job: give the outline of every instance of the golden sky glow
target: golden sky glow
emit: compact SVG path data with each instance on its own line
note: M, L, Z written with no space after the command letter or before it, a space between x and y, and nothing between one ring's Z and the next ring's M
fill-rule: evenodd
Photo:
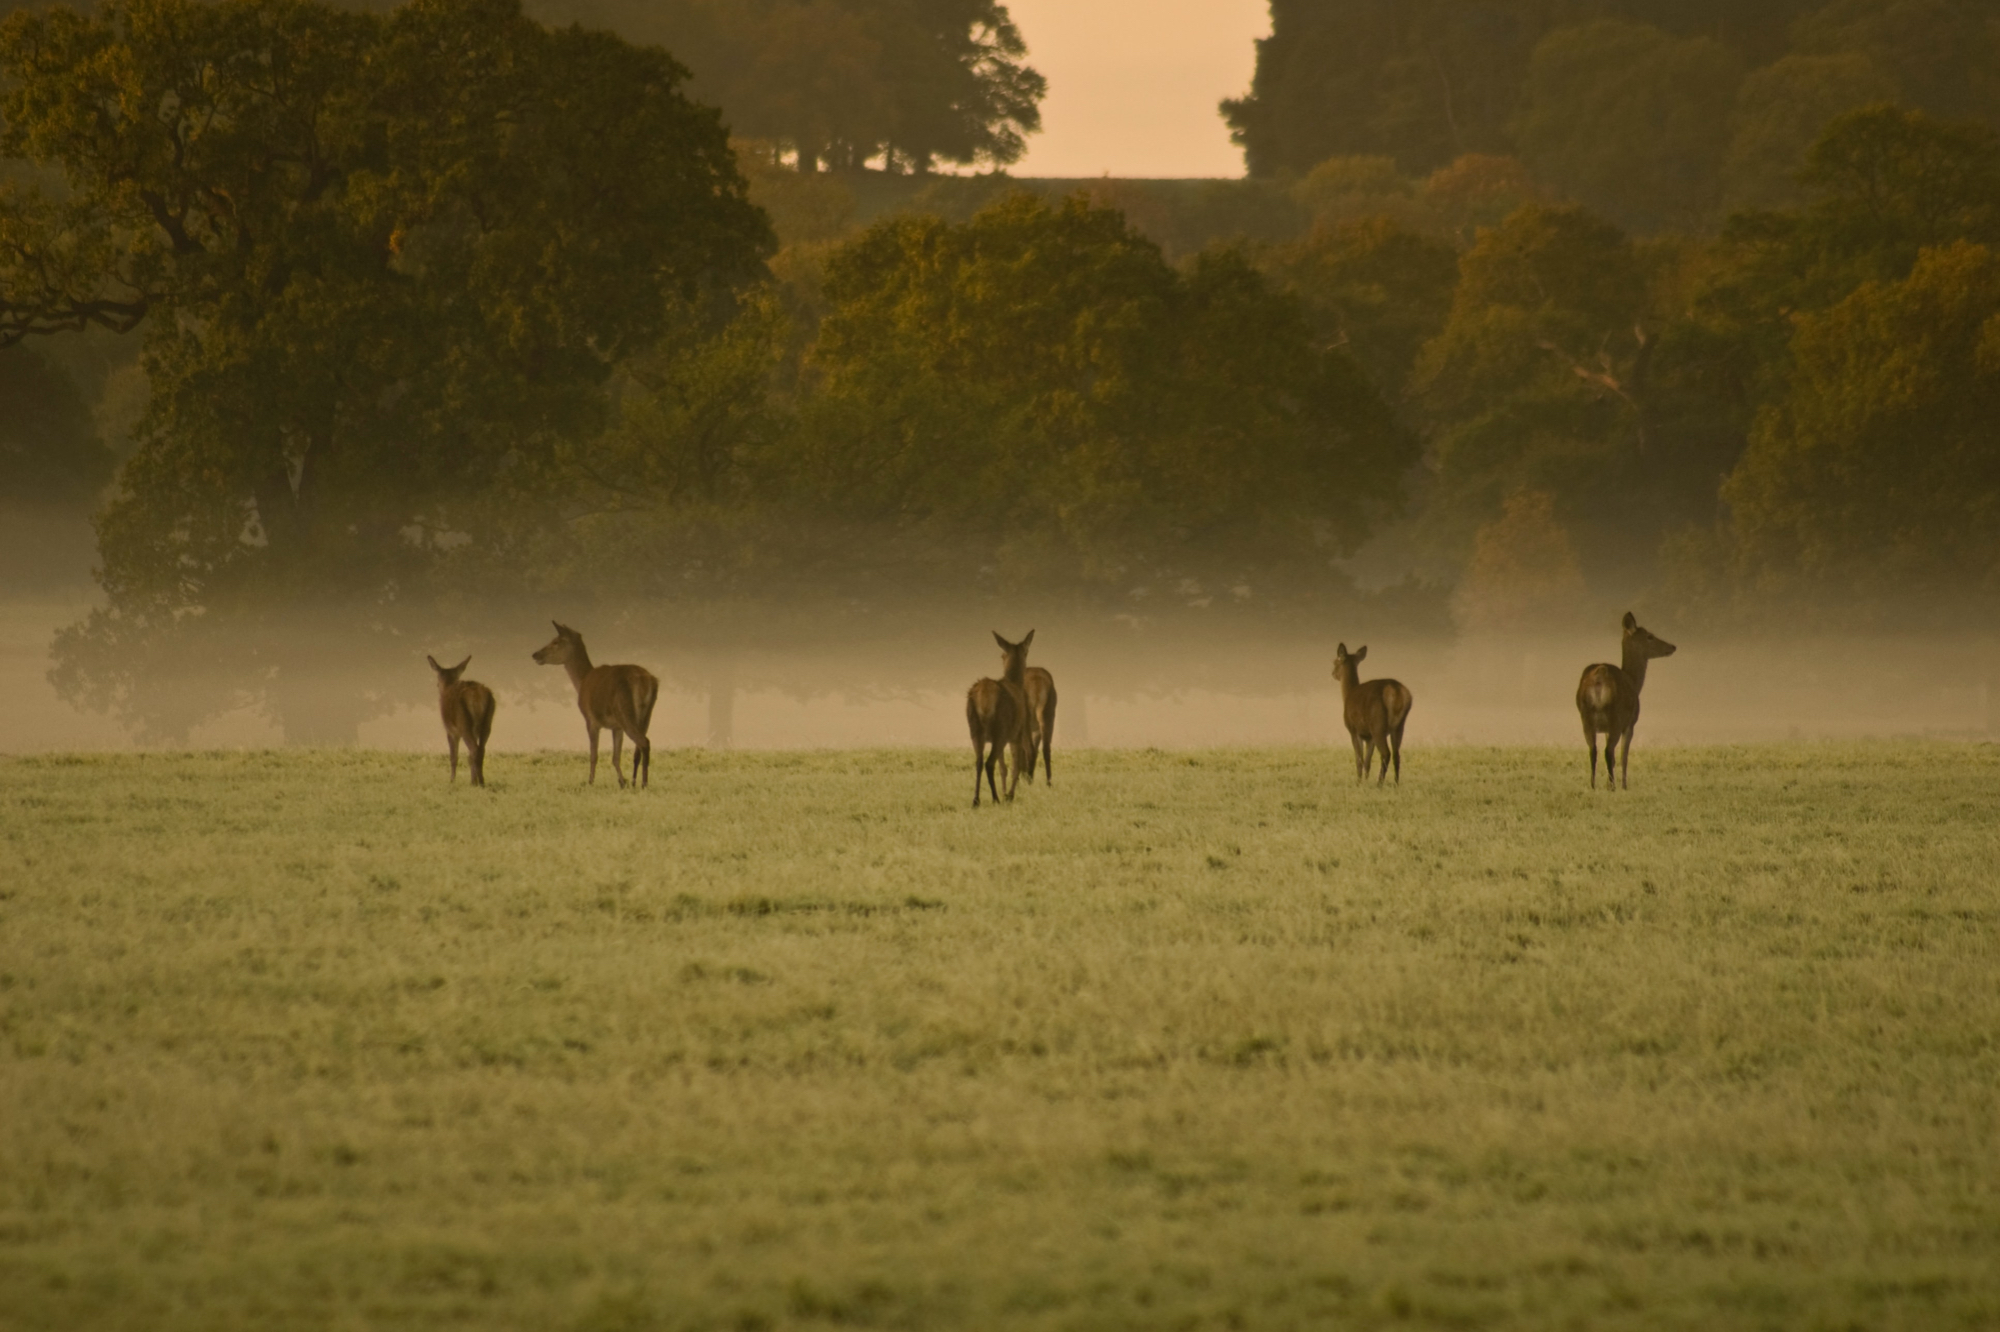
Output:
M1050 80L1042 133L1030 138L1027 156L1009 170L1018 176L1113 176L1146 177L1241 176L1242 160L1215 108L1218 101L1248 89L1254 63L1254 39L1270 32L1267 0L1006 0L1029 46L1029 62Z

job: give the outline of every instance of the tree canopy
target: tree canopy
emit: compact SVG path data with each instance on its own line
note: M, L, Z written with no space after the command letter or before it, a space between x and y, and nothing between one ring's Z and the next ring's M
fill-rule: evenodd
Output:
M808 363L820 382L809 404L794 484L868 519L986 533L1004 549L1052 548L1096 568L1199 567L1209 572L1322 547L1331 554L1352 547L1397 496L1412 446L1355 363L1340 351L1316 348L1303 312L1232 251L1209 252L1178 273L1116 213L1074 198L1054 206L1017 194L959 226L920 217L881 224L834 257L827 271L828 312Z
M1004 5L994 0L537 0L535 12L614 28L631 38L663 44L690 66L694 94L721 107L735 135L774 142L802 169L852 169L876 159L891 169L926 172L939 163L1006 165L1022 156L1026 135L1038 130L1046 80L1023 62L1027 46Z
M0 30L0 150L60 169L67 189L59 198L14 193L2 214L14 242L0 261L0 308L16 333L87 321L121 328L144 316L153 404L101 530L106 584L115 597L178 603L310 567L316 580L406 578L436 534L560 440L602 424L602 386L620 358L660 336L676 303L759 273L769 231L746 197L717 116L681 95L684 71L663 53L579 29L552 32L524 18L513 0L417 0L384 17L303 0L126 0L87 18L65 9L14 14Z
M1329 158L1374 155L1390 159L1407 175L1424 175L1467 153L1521 157L1545 186L1640 231L1712 227L1724 206L1790 204L1803 152L1838 114L1888 99L1942 119L2000 123L2000 0L1476 0L1273 0L1273 34L1260 42L1252 88L1222 107L1252 175L1304 175Z
M1906 279L1868 282L1831 308L1799 320L1786 392L1760 416L1742 461L1725 486L1740 582L1884 601L1973 588L2000 592L2000 453L1992 426L2000 411L2000 256L1984 245L1960 242L1924 250Z

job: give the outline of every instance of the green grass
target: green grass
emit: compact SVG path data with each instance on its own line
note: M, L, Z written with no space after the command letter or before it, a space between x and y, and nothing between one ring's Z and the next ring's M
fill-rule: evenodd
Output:
M446 786L441 758L334 752L0 760L0 1326L12 1329L649 1328L1943 1328L2000 1324L2000 749L1888 744L1639 750L1629 795L1586 790L1581 749L1413 751L1401 790L1355 789L1345 750L1058 753L1058 786L973 812L968 754L658 754L650 793L583 788L580 755L493 756L489 791Z

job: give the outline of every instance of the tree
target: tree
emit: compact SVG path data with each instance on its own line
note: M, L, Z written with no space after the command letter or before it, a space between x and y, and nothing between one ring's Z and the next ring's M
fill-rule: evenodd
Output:
M924 217L883 222L828 263L828 313L809 361L818 385L805 410L795 485L856 521L982 543L1018 567L1087 579L1134 578L1139 569L1227 570L1350 549L1396 498L1411 446L1354 362L1341 352L1317 350L1299 306L1274 292L1237 251L1207 251L1179 274L1116 213L1074 198L1055 206L1018 194L959 226Z
M1046 81L1023 62L1027 47L1003 4L993 0L537 0L537 12L616 28L631 38L664 44L692 67L696 94L720 104L735 134L778 143L805 173L824 166L851 171L878 157L889 168L926 172L938 163L1007 165L1025 151L1025 136L1037 130Z
M1458 275L1458 256L1448 245L1379 217L1315 228L1304 240L1273 250L1268 265L1304 301L1322 338L1345 349L1367 372L1386 398L1400 399L1420 348L1440 331L1450 310Z
M1806 205L1783 211L1751 211L1732 216L1687 304L1687 316L1669 335L1682 366L1741 404L1745 427L1758 406L1783 389L1797 315L1830 308L1868 281L1898 281L1908 275L1922 250L1961 240L2000 244L2000 136L1980 124L1940 122L1919 111L1882 103L1835 118L1807 152L1797 179Z
M2000 118L2000 78L1995 75L2000 46L1994 27L1995 11L1989 0L1835 0L1798 24L1794 46L1803 55L1860 55L1893 84L1899 101L1943 119L1978 119L1991 124Z
M1507 496L1523 490L1551 494L1559 521L1585 541L1584 554L1596 568L1629 560L1633 526L1653 527L1656 515L1634 514L1628 490L1643 450L1643 390L1651 343L1644 326L1649 296L1639 256L1626 236L1610 223L1578 207L1529 206L1483 234L1461 260L1459 280L1444 328L1422 351L1411 383L1416 409L1430 430L1429 481L1423 525L1436 552L1454 563L1468 552L1473 532L1499 515ZM1592 522L1619 504L1618 524Z
M1865 283L1844 301L1798 320L1784 395L1760 415L1746 454L1725 485L1739 578L1747 585L1907 605L1968 588L2000 593L2000 451L1991 424L2000 413L2000 255L1988 246L1959 242L1924 251L1906 279Z
M1507 496L1500 516L1478 529L1464 576L1452 597L1454 616L1460 627L1474 633L1537 631L1556 625L1567 627L1578 621L1587 604L1587 587L1573 542L1557 518L1553 496L1543 491L1521 490Z
M1536 47L1514 130L1524 160L1539 177L1564 196L1579 201L1629 228L1645 231L1699 226L1713 214L1720 200L1720 168L1729 139L1729 114L1742 74L1740 58L1726 46L1705 38L1678 39L1643 24L1607 20L1556 30Z
M1837 119L1809 151L1800 181L1819 198L1804 219L1803 241L1830 261L1857 264L1871 276L1907 273L1920 251L1952 240L1993 238L2000 227L2000 133L1979 124L1940 122L1923 113L1894 106L1874 106Z
M1330 156L1389 155L1406 174L1422 175L1464 155L1512 156L1522 149L1515 129L1537 44L1597 19L1656 30L1671 47L1690 40L1707 61L1720 49L1746 66L1761 66L1784 54L1792 26L1823 0L1272 0L1272 36L1259 42L1253 84L1247 95L1221 105L1252 175L1303 174ZM1639 67L1635 95L1656 100L1674 95L1673 79L1690 72L1702 77L1679 100L1698 104L1712 93L1699 60L1693 69ZM1625 117L1607 133L1643 160L1658 152L1653 140L1663 128L1676 139L1686 138L1688 126ZM1726 89L1708 110L1725 116L1729 98ZM1677 118L1686 120L1694 108L1678 104ZM1596 127L1579 122L1575 132L1589 135ZM1619 91L1600 86L1597 99Z
M1546 7L1520 0L1452 4L1433 0L1273 0L1271 37L1260 39L1252 87L1246 97L1224 101L1221 109L1253 175L1305 172L1330 156L1391 156L1405 172L1424 173L1467 153L1503 154L1512 150L1507 132L1530 51L1546 27Z
M9 212L24 256L0 271L0 297L31 321L111 324L145 316L152 405L99 533L113 610L172 609L303 586L383 587L422 576L440 554L428 537L559 443L600 427L605 381L620 359L660 337L677 300L753 276L769 243L765 220L746 200L717 116L679 94L683 71L665 55L580 29L552 33L523 18L512 0L416 0L388 17L344 12L306 0L130 0L89 19L64 10L13 15L0 31L6 151L62 168L69 196L61 205L27 200Z
M1731 209L1792 207L1804 201L1804 188L1798 179L1808 151L1835 118L1859 108L1893 99L1896 85L1863 54L1848 53L1833 55L1789 55L1748 75L1739 90L1729 148L1722 169L1723 204Z

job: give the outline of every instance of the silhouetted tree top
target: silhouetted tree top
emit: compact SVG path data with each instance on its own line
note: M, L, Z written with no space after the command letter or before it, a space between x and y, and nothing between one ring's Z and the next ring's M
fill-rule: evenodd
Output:
M1468 153L1520 156L1545 186L1643 231L1713 225L1727 203L1790 202L1801 153L1833 117L1875 100L1896 100L1941 118L2000 122L2000 0L1353 0L1272 0L1273 34L1260 42L1252 89L1222 107L1252 175L1303 175L1328 158L1377 155L1414 177Z
M1025 136L1038 130L1046 80L1023 62L1028 48L1004 5L992 0L536 0L536 13L613 28L632 39L662 44L691 68L695 95L720 105L734 135L771 142L792 156L798 169L852 169L876 160L894 170L925 172L940 163L1006 165L1023 155Z

